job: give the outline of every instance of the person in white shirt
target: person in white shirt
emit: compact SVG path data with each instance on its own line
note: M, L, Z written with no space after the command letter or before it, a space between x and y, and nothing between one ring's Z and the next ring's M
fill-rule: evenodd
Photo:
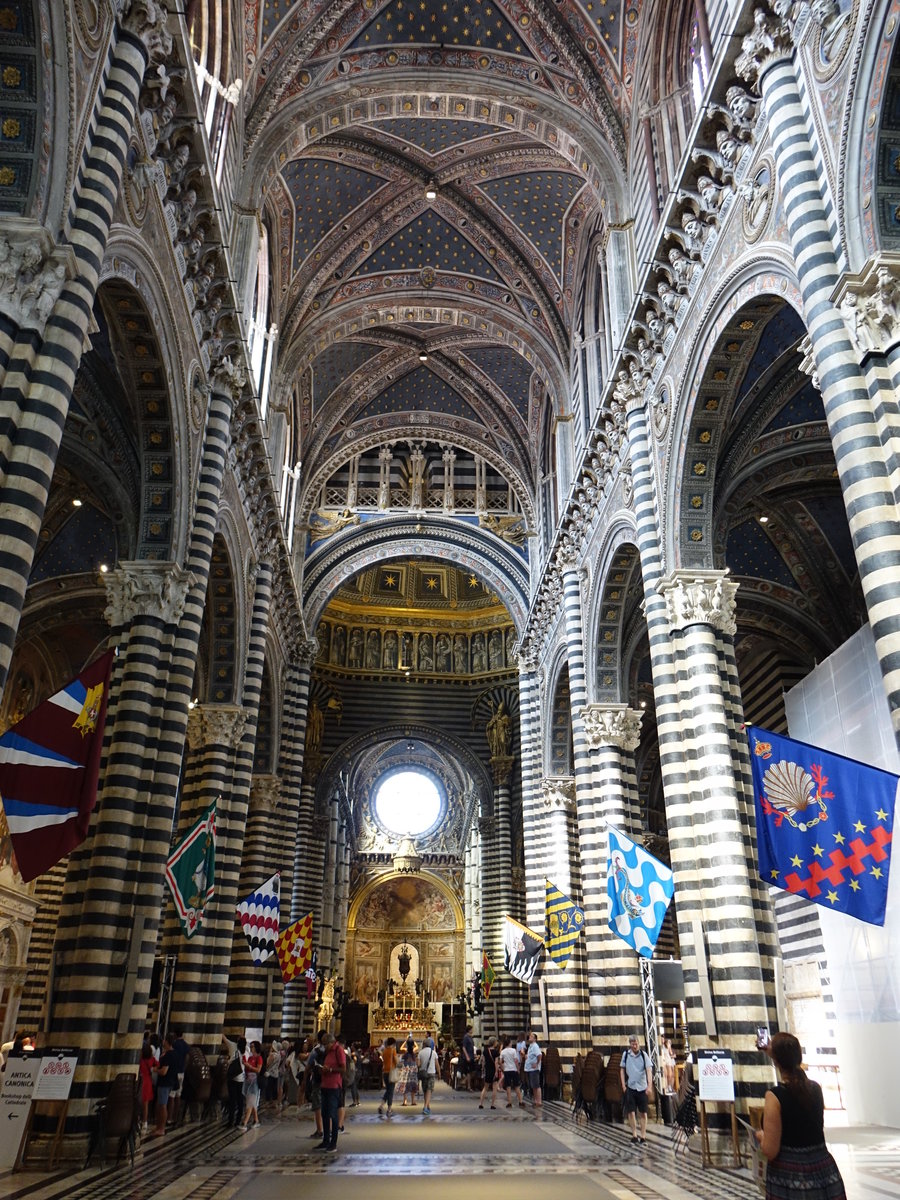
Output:
M500 1062L503 1073L503 1083L507 1096L507 1108L512 1108L511 1091L515 1091L519 1107L522 1107L523 1103L519 1073L519 1057L517 1049L512 1043L512 1038L506 1037L500 1053Z
M632 1036L629 1041L629 1045L622 1056L620 1066L621 1083L624 1094L623 1113L628 1119L632 1132L632 1144L645 1144L649 1101L652 1097L652 1086L651 1066L649 1056L646 1052L640 1050L638 1036ZM638 1134L636 1126L636 1112L640 1114L640 1134Z
M418 1053L416 1064L418 1078L422 1088L424 1101L423 1114L431 1115L431 1102L438 1069L438 1057L432 1037L427 1037Z

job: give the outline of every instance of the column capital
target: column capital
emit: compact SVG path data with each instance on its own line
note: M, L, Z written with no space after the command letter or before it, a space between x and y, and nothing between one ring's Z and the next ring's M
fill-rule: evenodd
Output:
M574 811L576 806L576 787L574 777L558 776L541 778L541 794L545 807L549 809L562 809Z
M168 14L165 5L154 0L118 0L119 18L122 28L141 41L146 48L150 62L163 62L171 57L173 40L167 26Z
M247 376L242 364L234 362L230 356L224 356L215 364L210 373L213 389L229 395L233 403L237 403L242 394L247 382Z
M577 571L580 554L580 546L578 542L572 535L567 533L563 536L554 556L556 564L563 574Z
M214 743L236 749L241 743L248 720L248 712L238 705L222 705L198 705L192 712L199 712L202 732L202 746Z
M493 755L490 760L492 771L494 786L498 788L508 784L508 783L514 760L513 756L499 755Z
M256 775L251 778L250 797L250 806L251 810L273 812L278 809L281 798L282 780L276 775Z
M727 571L693 571L686 570L674 572L660 582L656 590L666 602L667 614L671 627L677 631L693 624L709 625L723 633L733 636L736 631L735 612L735 601L738 585L729 579Z
M113 627L130 625L138 615L157 618L167 624L178 624L182 618L186 597L195 580L195 575L174 563L133 562L121 562L116 570L103 577L107 595L106 619Z
M539 653L530 639L521 639L515 643L513 651L520 676L532 674L538 670L539 662Z
M643 714L642 710L634 710L624 704L604 703L594 703L583 706L581 715L588 746L592 749L598 749L602 747L614 747L633 754L640 742L640 730Z
M478 818L477 825L479 834L483 838L490 838L496 831L497 822L495 816L487 816Z
M859 273L845 273L831 297L841 313L857 353L862 357L871 352L885 354L900 343L900 253L880 252L870 258Z
M759 87L759 83L766 70L780 62L791 58L794 48L793 28L790 21L759 6L755 8L753 28L743 39L741 53L736 57L734 65L735 73L752 85ZM788 5L789 10L800 6Z
M292 649L292 661L295 666L302 668L312 668L319 652L319 644L316 637L302 637L297 639Z

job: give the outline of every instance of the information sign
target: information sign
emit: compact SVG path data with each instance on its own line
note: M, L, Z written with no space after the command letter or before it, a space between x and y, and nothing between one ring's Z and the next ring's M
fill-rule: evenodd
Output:
M33 1096L33 1100L68 1100L77 1062L77 1051L68 1049L43 1051Z
M26 1128L41 1060L36 1056L22 1057L9 1055L2 1077L2 1088L0 1092L0 1169L10 1169L15 1165Z
M700 1050L697 1054L697 1072L700 1101L716 1101L733 1103L735 1098L733 1064L730 1052L722 1050Z

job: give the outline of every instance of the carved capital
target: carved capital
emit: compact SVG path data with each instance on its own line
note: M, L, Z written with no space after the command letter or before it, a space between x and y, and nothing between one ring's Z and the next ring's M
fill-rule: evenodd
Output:
M539 653L530 639L523 639L516 642L513 652L520 676L536 673L539 665Z
M293 650L293 660L296 665L301 667L312 668L319 652L319 643L315 637L299 639L296 643Z
M211 372L211 382L214 390L227 394L235 404L239 401L247 382L246 372L241 364L233 361L230 356L226 356L217 361Z
M186 736L188 746L191 751L197 751L204 745L205 738L202 714L202 709L198 704L189 709Z
M233 705L209 705L193 710L201 712L204 745L216 744L235 749L240 745L247 725L248 715L246 709Z
M479 817L477 824L479 833L484 840L493 836L496 830L496 819L492 816L487 817Z
M736 633L735 612L735 599L738 585L727 578L727 571L676 571L660 583L657 589L666 601L668 619L673 629L682 629L693 624L703 624L708 625L728 635Z
M576 787L574 777L548 777L541 780L541 794L544 805L548 809L558 809L574 811L576 807Z
M167 624L178 624L182 617L187 594L195 581L195 576L174 563L165 564L138 562L125 562L103 577L107 595L106 620L114 627L128 626L139 616L156 618Z
M120 21L122 28L144 43L151 63L163 62L171 57L173 40L167 28L168 13L164 5L154 0L124 0L120 9Z
M313 837L322 838L327 837L330 825L330 819L328 814L315 814L312 819L311 824L311 833Z
M751 84L758 87L760 78L768 68L783 60L791 57L794 47L793 30L789 16L795 5L781 2L776 7L787 10L784 15L776 15L761 7L755 8L753 28L743 39L741 53L736 57L734 65L736 74Z
M510 869L510 879L514 892L519 893L524 893L525 889L525 873L524 868L515 866Z
M490 760L491 764L494 786L500 788L508 783L514 760L513 756L498 755L500 756L492 756Z
M844 276L832 296L844 319L850 338L861 358L871 352L885 354L900 343L900 254L880 253L869 260L861 272Z
M640 729L643 713L639 710L634 710L623 704L610 704L595 703L587 705L581 710L581 714L586 738L590 749L612 746L632 754L638 747L640 740Z
M282 781L278 776L268 775L266 776L254 776L251 781L250 800L250 810L274 812L278 809L281 798Z
M55 248L51 234L41 225L30 219L9 218L0 237L0 306L8 317L22 327L42 331L52 311L67 278L72 278L75 273L74 253L70 247Z

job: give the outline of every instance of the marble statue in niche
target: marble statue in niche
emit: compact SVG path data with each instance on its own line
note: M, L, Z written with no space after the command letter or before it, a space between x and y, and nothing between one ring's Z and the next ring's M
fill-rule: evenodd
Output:
M516 632L514 627L510 627L507 632L505 645L506 659L506 664L510 666L515 664L516 655L515 654Z
M400 666L404 669L411 669L413 664L412 659L413 639L412 635L409 631L405 631L401 634L400 645Z
M398 640L396 632L392 631L387 631L384 636L383 651L383 664L385 669L390 670L396 670L398 663Z
M380 667L381 656L380 636L377 630L369 630L366 641L366 652L365 665L367 669L376 670Z
M434 667L433 652L433 636L429 633L424 633L419 636L418 651L418 669L421 671L433 671Z
M485 641L484 634L479 631L472 636L472 669L474 673L484 673L487 669L487 665Z
M440 632L435 639L435 666L437 671L444 672L449 672L450 668L451 651L449 635Z
M331 626L323 621L320 625L317 631L317 638L319 645L319 650L317 656L318 661L328 663L330 656L331 634Z
M334 628L332 640L331 653L331 662L337 665L344 666L346 663L346 630L343 625L339 625Z
M358 627L352 629L349 642L349 652L348 665L352 668L359 669L363 667L364 644L364 635L362 630Z
M467 638L462 634L456 634L454 638L453 649L453 669L455 674L463 675L468 673L468 645Z
M498 629L495 629L490 632L488 649L489 659L490 670L500 670L503 666L503 640L502 635Z

